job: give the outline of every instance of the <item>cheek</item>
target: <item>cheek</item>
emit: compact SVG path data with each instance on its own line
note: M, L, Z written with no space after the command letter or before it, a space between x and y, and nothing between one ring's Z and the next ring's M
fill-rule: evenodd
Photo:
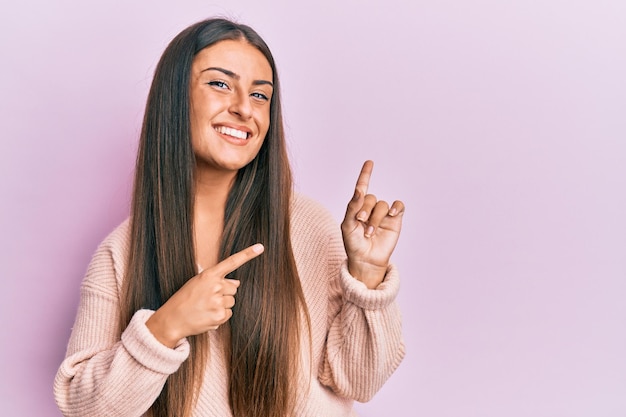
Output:
M270 116L269 111L263 113L262 117L260 119L259 128L262 134L262 137L265 137L269 129L270 121Z
M198 108L197 101L192 97L189 107L190 128L192 135L198 128L200 124L199 118L203 113L201 108Z
M263 127L261 137L262 137L264 141L266 137L269 129L269 124L268 124Z

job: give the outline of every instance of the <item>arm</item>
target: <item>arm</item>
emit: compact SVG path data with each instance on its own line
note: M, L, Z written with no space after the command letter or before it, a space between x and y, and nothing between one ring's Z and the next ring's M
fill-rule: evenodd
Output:
M80 302L66 356L57 373L54 384L54 393L57 404L65 416L122 416L127 417L143 415L157 398L170 374L175 372L188 355L190 345L183 339L173 350L163 346L150 332L144 324L154 312L147 310L138 311L120 337L118 320L120 308L119 285L124 263L124 230L123 226L102 243L94 255L82 284Z
M395 201L390 207L387 202L379 200L372 194L367 194L374 162L366 161L358 177L354 195L347 206L345 217L341 225L342 238L347 260L338 267L334 266L337 284L331 286L331 306L338 306L340 312L333 318L328 337L321 381L341 395L361 401L367 401L375 394L398 366L404 355L404 345L402 340L400 313L394 301L399 288L399 279L396 269L389 263L400 234L404 205L401 201ZM334 236L334 243L328 246L338 252L338 238ZM337 259L333 255L328 259Z
M215 329L230 318L238 282L225 278L226 275L263 252L263 245L254 245L230 256L218 264L191 278L155 312L148 310L138 310L120 336L119 328L120 306L120 291L127 253L125 234L123 228L112 234L98 249L91 263L81 289L81 299L66 358L59 369L55 381L55 398L60 409L67 416L110 416L139 417L147 411L159 395L169 375L176 371L189 355L189 345L185 337Z
M374 289L370 289L349 273L339 233L332 237L328 246L329 253L330 295L329 313L331 322L326 342L325 351L319 378L321 383L328 386L339 395L362 402L368 401L378 391L399 365L405 353L402 337L400 311L394 300L399 288L399 279L397 269L392 265L388 267L383 282Z

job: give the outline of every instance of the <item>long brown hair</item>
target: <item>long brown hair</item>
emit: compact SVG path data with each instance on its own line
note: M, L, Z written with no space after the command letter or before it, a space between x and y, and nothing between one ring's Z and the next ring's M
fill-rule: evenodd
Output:
M235 417L284 417L291 414L295 405L296 374L299 363L300 319L309 320L291 246L289 218L292 182L282 122L279 81L274 60L268 46L252 28L223 19L209 19L190 26L174 38L164 52L157 66L147 102L137 159L131 217L130 252L122 299L121 329L125 328L136 311L141 308L158 309L196 272L193 242L194 158L190 137L189 85L191 66L194 56L201 50L223 40L245 40L263 53L272 68L274 89L270 105L270 126L263 145L255 159L239 171L226 203L224 228L219 255L221 259L259 241L266 247L264 255L244 265L229 276L241 281L232 317L228 323L230 327L229 347L225 355L230 365L229 392L230 406ZM207 334L188 337L192 351L178 371L169 377L162 392L151 408L153 417L180 417L190 415L198 396L209 351Z

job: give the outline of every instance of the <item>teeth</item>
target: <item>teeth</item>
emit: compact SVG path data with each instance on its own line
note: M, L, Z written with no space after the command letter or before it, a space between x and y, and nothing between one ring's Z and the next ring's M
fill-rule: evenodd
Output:
M223 126L217 126L215 129L217 132L231 136L241 139L247 139L248 134L246 132L231 128Z

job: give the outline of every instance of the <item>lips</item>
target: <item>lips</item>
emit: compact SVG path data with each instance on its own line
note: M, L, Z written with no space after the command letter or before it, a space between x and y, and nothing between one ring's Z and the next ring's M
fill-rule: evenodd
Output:
M230 136L235 138L244 140L248 138L250 134L248 132L234 128L225 126L215 126L214 129L219 133Z

